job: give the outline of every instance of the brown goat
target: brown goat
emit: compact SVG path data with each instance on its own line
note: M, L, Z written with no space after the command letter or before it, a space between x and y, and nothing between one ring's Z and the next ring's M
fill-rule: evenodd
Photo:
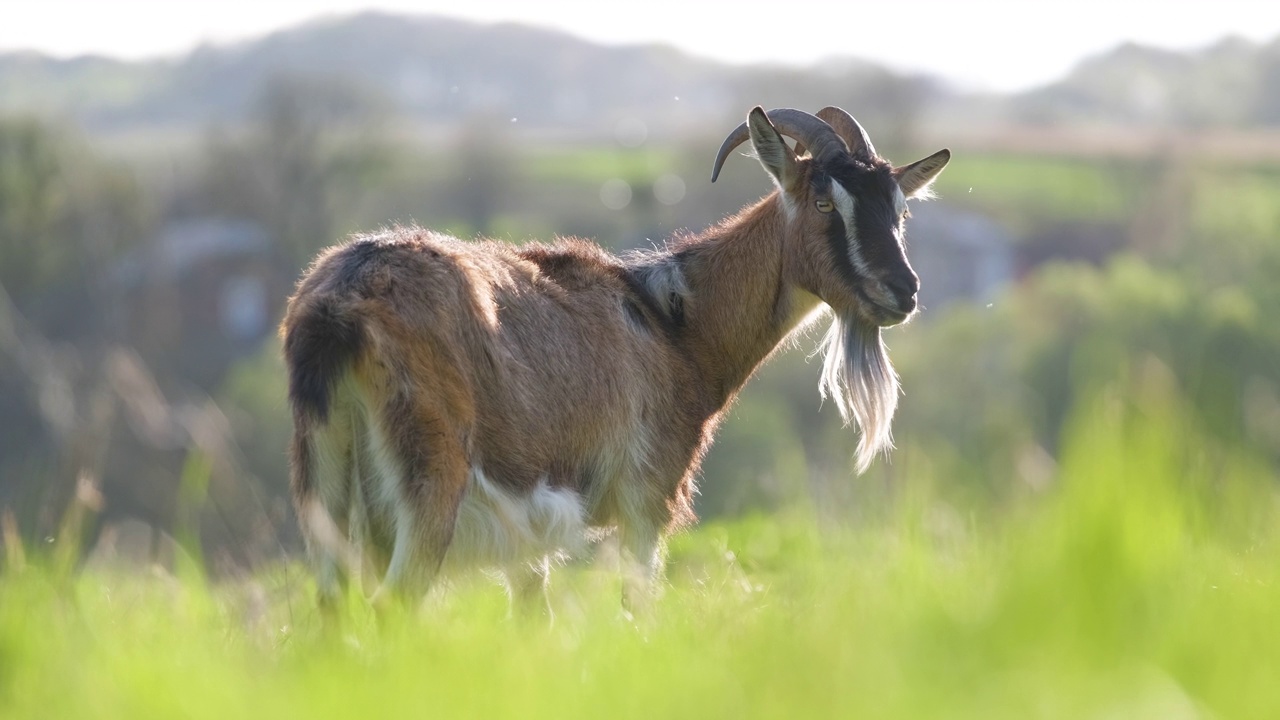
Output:
M379 593L419 598L442 568L494 566L505 570L515 595L540 595L552 560L578 550L592 533L615 529L629 573L624 573L624 604L646 589L661 570L664 535L693 521L694 477L723 412L758 366L794 331L828 305L836 316L827 338L822 388L860 428L859 469L888 446L899 386L880 339L880 328L902 322L915 311L918 280L904 256L902 237L907 198L922 195L950 158L947 149L897 169L878 156L858 122L837 107L817 113L755 108L721 147L712 180L733 148L749 139L778 190L709 230L621 260L582 239L514 247L493 241L468 242L412 227L357 238L321 253L290 300L282 328L295 426L291 480L298 514L316 567L322 607L331 607L351 570L382 575Z

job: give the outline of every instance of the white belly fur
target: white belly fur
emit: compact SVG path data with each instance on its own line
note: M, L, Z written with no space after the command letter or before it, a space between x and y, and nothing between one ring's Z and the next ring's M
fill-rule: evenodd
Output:
M538 561L547 556L566 557L581 549L586 544L587 528L583 500L579 494L567 488L551 488L545 481L538 484L532 492L522 496L505 491L487 478L481 468L472 466L467 490L458 513L454 536L445 560L445 568L459 570L480 566L506 567L520 563Z

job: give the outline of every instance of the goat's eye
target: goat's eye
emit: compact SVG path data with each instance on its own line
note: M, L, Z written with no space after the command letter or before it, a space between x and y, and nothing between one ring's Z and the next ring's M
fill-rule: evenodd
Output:
M818 211L824 213L831 213L834 209L834 204L829 200L817 200L815 204Z

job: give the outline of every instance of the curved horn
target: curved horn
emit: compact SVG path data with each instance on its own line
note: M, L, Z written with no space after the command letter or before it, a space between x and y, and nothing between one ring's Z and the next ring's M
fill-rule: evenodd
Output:
M831 126L816 116L799 110L788 108L768 110L766 116L779 132L810 148L812 157L820 161L837 154L847 152L845 143ZM749 138L748 124L744 121L724 141L717 155L713 169L712 182L716 180L724 162L730 152Z
M821 119L834 129L848 146L852 155L869 160L877 156L875 149L867 133L852 115L842 109L831 105L817 112L817 117Z
M711 180L714 183L717 179L720 171L725 160L730 152L749 138L749 130L746 122L744 122L727 136L719 150L714 165Z

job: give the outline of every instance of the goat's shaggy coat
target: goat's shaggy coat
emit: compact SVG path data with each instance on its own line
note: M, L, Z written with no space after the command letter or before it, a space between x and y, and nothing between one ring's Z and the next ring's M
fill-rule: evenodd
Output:
M517 588L541 588L551 558L574 551L594 529L616 528L625 557L642 567L641 585L661 567L661 537L693 520L694 476L723 411L758 366L825 301L836 310L822 386L862 428L861 464L886 446L898 385L879 339L879 326L900 321L914 310L915 278L901 252L902 189L921 190L946 162L895 169L842 134L846 154L833 159L831 146L811 159L797 158L759 109L751 114L750 139L780 190L711 230L620 260L582 239L516 247L489 241L467 242L412 227L357 238L322 253L300 283L281 326L296 430L291 453L293 496L318 569L322 599L333 600L352 563L382 578L383 588L412 596L424 591L441 567L485 565L505 568ZM808 143L824 140L809 131L790 133Z

